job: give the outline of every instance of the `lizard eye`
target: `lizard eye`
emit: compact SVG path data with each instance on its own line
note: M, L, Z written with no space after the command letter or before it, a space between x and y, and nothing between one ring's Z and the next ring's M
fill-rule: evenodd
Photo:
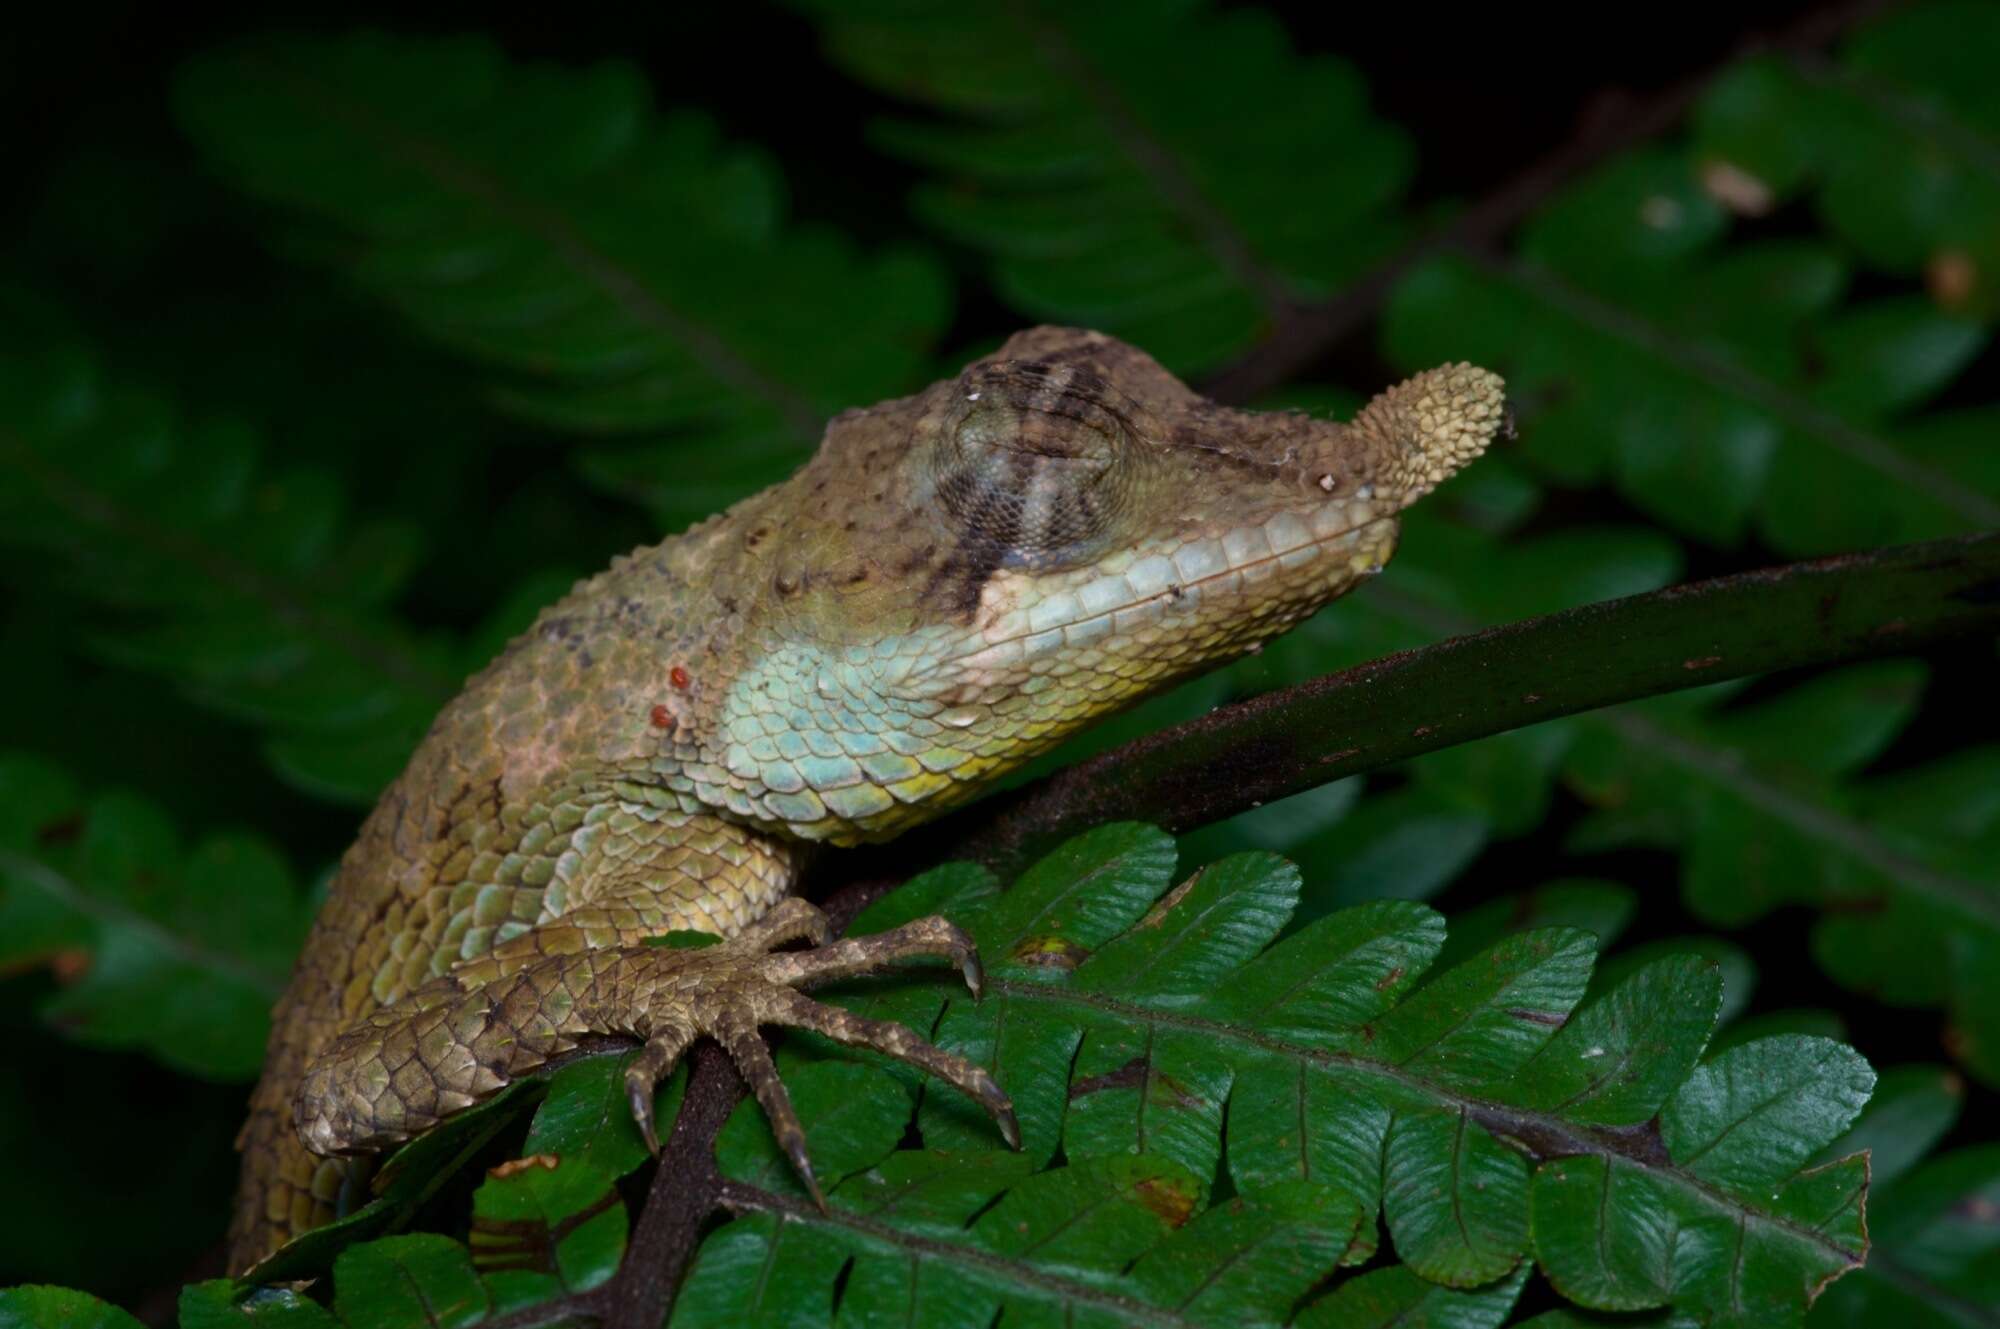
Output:
M1086 380L1036 372L1040 366L994 366L992 372L965 380L956 418L940 440L934 455L936 492L946 511L974 538L1001 547L1007 562L1042 566L1086 557L1119 516L1130 488L1133 449L1128 427Z

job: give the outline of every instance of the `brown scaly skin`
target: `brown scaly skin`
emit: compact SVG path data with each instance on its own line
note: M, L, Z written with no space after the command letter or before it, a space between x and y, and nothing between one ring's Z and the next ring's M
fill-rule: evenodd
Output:
M1429 371L1377 397L1351 425L1227 409L1197 397L1138 350L1095 333L1038 327L924 393L836 417L819 452L795 477L664 543L620 559L548 610L444 710L345 858L275 1018L266 1067L239 1143L245 1157L229 1253L238 1272L358 1197L359 1156L407 1138L597 1034L642 1039L628 1087L650 1141L650 1086L697 1036L715 1036L734 1056L802 1176L812 1181L798 1125L756 1031L762 1024L805 1027L904 1059L967 1092L1014 1137L1008 1100L985 1072L895 1026L865 1022L793 990L917 955L951 955L977 991L977 963L962 933L936 917L869 939L830 942L818 911L788 896L811 845L882 839L959 803L1092 719L1266 641L1378 570L1393 548L1399 511L1481 452L1504 419L1500 380L1466 365ZM732 939L698 951L643 946L644 938L691 927Z

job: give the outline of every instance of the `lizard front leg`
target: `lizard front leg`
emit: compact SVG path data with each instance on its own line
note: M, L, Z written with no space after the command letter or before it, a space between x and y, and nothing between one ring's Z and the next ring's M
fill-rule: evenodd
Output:
M975 952L965 935L943 918L928 917L876 936L830 942L824 915L805 901L791 899L731 940L693 951L653 946L582 948L547 954L523 964L502 954L468 964L344 1029L307 1070L295 1101L296 1123L307 1146L320 1154L372 1152L405 1140L574 1048L590 1035L628 1035L644 1042L626 1077L633 1109L650 1148L659 1148L650 1108L654 1086L698 1036L714 1037L729 1052L771 1121L775 1135L812 1195L821 1200L798 1120L758 1031L765 1024L811 1029L846 1044L874 1048L946 1080L988 1109L1010 1146L1019 1142L1010 1102L983 1068L929 1044L901 1025L863 1019L804 997L796 988L873 971L895 961L918 956L947 956L957 964L976 996L981 981ZM780 952L771 948L799 937L823 943L808 951Z

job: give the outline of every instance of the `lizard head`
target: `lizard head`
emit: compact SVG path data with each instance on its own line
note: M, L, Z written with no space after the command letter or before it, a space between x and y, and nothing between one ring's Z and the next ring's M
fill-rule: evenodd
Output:
M802 797L777 800L786 812L825 808L826 819L781 816L797 833L844 841L887 834L924 817L1109 711L1257 646L1379 570L1395 546L1398 513L1480 453L1504 422L1503 388L1497 376L1462 364L1430 371L1381 394L1347 425L1295 413L1242 412L1202 399L1141 351L1099 333L1038 327L921 394L836 418L818 455L755 518L784 535L757 583L778 588L764 612L771 649L730 690L741 713L779 708L829 732L819 746L840 752L796 761L778 778ZM757 762L740 752L733 769L747 773Z

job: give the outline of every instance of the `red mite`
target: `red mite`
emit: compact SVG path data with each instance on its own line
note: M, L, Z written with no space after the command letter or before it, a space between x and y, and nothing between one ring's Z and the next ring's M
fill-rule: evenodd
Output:
M650 715L651 723L656 727L664 729L673 728L674 720L667 707L662 704L656 704L651 709Z
M679 665L674 665L670 671L670 681L673 687L679 690L685 690L690 684L690 676L685 668Z

